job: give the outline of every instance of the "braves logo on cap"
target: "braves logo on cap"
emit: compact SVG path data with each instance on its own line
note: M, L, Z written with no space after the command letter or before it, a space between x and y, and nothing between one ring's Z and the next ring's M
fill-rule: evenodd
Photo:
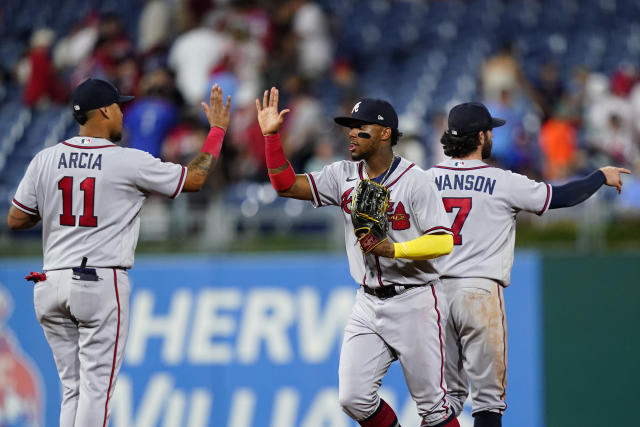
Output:
M363 124L376 124L394 129L398 129L398 118L394 108L389 102L380 99L364 98L356 103L352 109L350 116L335 117L334 120L338 125L349 127L357 127Z
M5 319L9 318L13 310L11 297L7 289L0 285L0 426L5 427L22 426L39 427L44 426L43 415L44 395L40 373L34 363L23 352L12 330L5 325Z

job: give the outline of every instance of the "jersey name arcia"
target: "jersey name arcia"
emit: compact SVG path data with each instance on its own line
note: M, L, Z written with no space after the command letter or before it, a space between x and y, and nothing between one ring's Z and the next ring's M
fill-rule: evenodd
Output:
M61 152L58 161L58 169L67 168L92 169L97 170L102 170L102 153L91 153L83 152L79 153L75 152L67 153Z

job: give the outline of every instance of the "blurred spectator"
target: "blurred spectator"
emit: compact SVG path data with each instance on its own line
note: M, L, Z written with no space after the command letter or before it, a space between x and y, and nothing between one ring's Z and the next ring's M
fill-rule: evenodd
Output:
M312 96L309 82L298 77L290 77L284 85L283 91L288 100L285 104L291 111L288 115L283 127L283 148L286 156L291 162L294 169L303 170L307 160L312 156L315 144L321 136L325 135L329 127L325 120L321 104Z
M178 122L178 108L172 103L173 91L173 83L170 75L167 70L160 69L144 77L141 84L144 95L135 100L129 107L124 118L123 126L127 133L128 146L145 151L159 158L161 154L163 141L169 132Z
M264 2L260 0L234 0L234 15L241 18L246 22L251 38L257 40L265 51L269 51L273 48L274 34L270 17L268 12L264 6Z
M601 137L601 144L600 149L607 153L613 162L630 167L634 167L637 161L639 153L638 146L634 141L631 127L624 123L622 117L615 113L610 113L607 124Z
M532 148L527 140L527 136L524 131L524 118L526 113L526 109L522 99L518 100L514 97L514 90L503 89L501 92L497 102L488 102L487 107L491 112L491 114L506 120L506 124L493 131L492 158L499 166L510 170L522 172L531 169L534 161L533 157Z
M198 26L198 19L187 9L183 7L181 11L186 31L178 36L170 48L168 60L169 65L176 75L176 84L188 106L198 106L209 91L208 83L211 70L224 58L230 45L228 38L221 33L210 28Z
M230 38L230 44L227 54L228 69L237 77L238 83L238 90L249 95L247 98L252 103L261 86L262 74L265 63L266 53L263 46L257 38L253 36L250 30L250 22L244 16L235 14L227 22L226 31Z
M42 28L35 31L31 37L30 48L25 64L25 70L26 79L24 87L23 101L28 107L43 106L50 102L65 102L66 94L59 79L50 54L49 49L53 42L56 34L51 30L46 28Z
M329 139L323 138L316 143L314 147L313 154L306 163L304 172L308 172L319 171L325 166L342 159L343 158L336 155L334 145Z
M162 149L162 158L167 161L176 163L190 162L196 154L200 152L209 130L208 126L204 124L197 118L187 115L181 117L178 124L169 131L163 144Z
M227 168L227 176L234 181L254 180L263 181L267 178L264 145L264 139L257 120L256 108L254 101L255 97L251 97L251 103L247 100L248 94L239 94L239 105L234 112L229 129L228 144L225 144L229 157L224 157Z
M568 107L571 111L571 115L581 122L588 104L587 83L590 73L588 69L584 67L576 67L572 72L567 91L567 96L566 100Z
M631 91L629 98L630 103L632 108L633 122L635 126L636 143L640 145L640 80L634 86Z
M507 90L511 93L519 94L522 81L522 76L521 67L517 58L513 44L509 42L505 42L497 53L486 60L482 67L481 74L481 80L483 91L483 98L487 101L495 102L499 100L502 92Z
M144 56L156 49L163 48L169 44L171 33L171 21L172 13L171 6L168 0L146 0L138 22L138 52Z
M627 99L609 92L610 83L604 75L593 74L589 77L588 88L590 106L586 112L587 141L590 149L606 154L609 158L622 166L632 166L638 161L638 147L633 138L633 110L631 102Z
M543 179L549 181L566 179L573 175L573 167L576 161L577 151L577 133L573 124L566 115L566 111L556 111L556 114L543 123L540 132L539 142L544 157L543 164Z
M546 121L556 109L560 100L564 98L565 89L560 77L558 69L556 64L552 62L545 62L539 69L538 76L534 84L536 95L535 99L543 113L542 122Z
M118 76L118 67L121 63L134 55L134 46L125 33L122 21L119 15L115 13L108 13L103 16L100 21L98 38L93 56L94 66L103 72L105 76L120 87ZM129 90L129 88L122 88L121 90Z
M427 151L429 155L429 159L425 167L431 167L449 158L444 153L443 147L440 141L444 131L448 129L448 124L447 120L448 114L439 110L438 112L432 114L429 120L429 132L427 140Z
M98 27L99 19L96 13L89 13L85 19L76 23L71 29L70 33L65 35L57 42L53 52L54 62L59 69L72 69L80 65L82 62L87 61L92 53L98 38Z
M426 168L426 152L425 147L422 141L424 134L423 124L420 118L413 115L405 114L400 116L398 129L403 134L399 139L398 143L394 148L395 153L414 163L421 168Z
M635 67L632 65L628 64L620 67L614 71L611 77L611 91L614 95L625 98L628 98L634 85L638 80L638 76Z
M292 0L291 3L293 10L292 24L293 32L298 38L297 46L298 56L298 69L302 76L309 79L314 79L320 77L330 66L332 59L332 51L331 42L328 31L327 20L323 11L319 5L306 0Z

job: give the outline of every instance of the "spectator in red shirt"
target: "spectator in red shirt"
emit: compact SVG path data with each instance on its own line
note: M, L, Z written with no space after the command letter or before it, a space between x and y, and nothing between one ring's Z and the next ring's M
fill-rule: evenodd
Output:
M63 86L57 77L56 69L53 64L49 49L55 37L54 31L44 28L35 31L31 38L31 46L27 59L29 71L24 90L23 99L24 104L30 107L36 106L42 103L46 103L50 101L58 103L64 102L66 98Z

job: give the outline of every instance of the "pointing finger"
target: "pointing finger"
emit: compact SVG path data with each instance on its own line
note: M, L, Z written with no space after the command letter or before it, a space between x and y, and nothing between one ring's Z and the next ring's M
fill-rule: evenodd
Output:
M263 108L265 109L269 106L268 101L268 91L266 90L264 91L263 100Z
M629 169L623 168L618 168L618 170L620 173L631 174L631 171Z
M255 102L256 104L257 112L259 113L261 112L261 108L259 99L256 98Z

